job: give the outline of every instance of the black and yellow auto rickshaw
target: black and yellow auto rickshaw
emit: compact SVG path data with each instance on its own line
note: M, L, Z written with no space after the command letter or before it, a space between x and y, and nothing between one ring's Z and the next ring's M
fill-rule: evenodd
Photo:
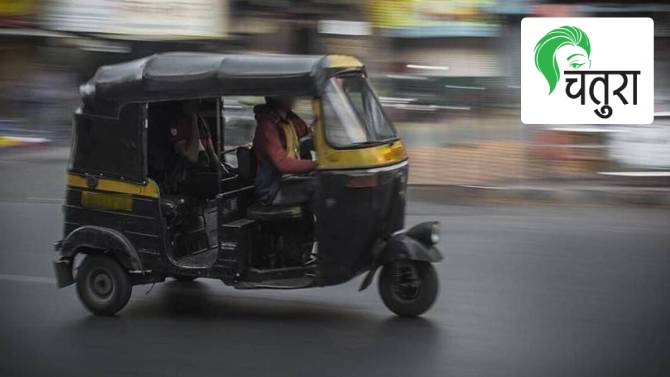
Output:
M400 316L418 316L430 308L438 295L438 279L432 263L443 259L436 246L439 240L438 222L426 222L404 230L408 160L405 149L368 84L363 64L349 56L229 55L194 53L166 53L120 64L101 67L90 81L81 87L82 103L74 115L74 136L67 178L63 239L55 244L59 256L54 263L59 288L76 283L78 295L87 309L98 315L112 315L127 305L133 285L161 282L168 278L183 280L212 277L238 289L266 288L293 289L337 285L365 273L360 289L367 288L380 267L379 292L387 307ZM284 177L281 185L313 185L313 194L301 204L261 205L254 201L254 175L257 163L248 145L230 149L226 139L226 96L280 96L308 97L314 114L312 154L319 168L309 175ZM181 101L199 99L220 156L230 162L225 170L217 169L217 195L199 200L162 187L166 160L171 151L163 136L172 116L169 110ZM297 252L310 258L292 259L282 257Z

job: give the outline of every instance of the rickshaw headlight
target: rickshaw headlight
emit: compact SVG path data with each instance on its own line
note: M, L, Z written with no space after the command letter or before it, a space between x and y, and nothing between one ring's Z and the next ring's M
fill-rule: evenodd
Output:
M407 235L415 239L420 241L429 247L438 243L440 239L440 231L439 222L434 222L427 222L419 224L413 227L406 232Z
M437 222L432 223L430 239L432 244L438 244L440 240L440 232L439 223Z

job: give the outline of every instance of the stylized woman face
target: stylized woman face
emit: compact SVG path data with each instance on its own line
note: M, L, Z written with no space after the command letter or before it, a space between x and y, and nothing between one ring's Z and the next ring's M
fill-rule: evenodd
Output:
M537 43L534 50L535 54L534 58L536 67L540 71L547 81L549 85L549 95L553 92L560 80L563 71L568 70L586 69L590 68L591 63L589 58L591 49L590 42L587 35L579 28L572 26L562 26L549 32L540 39Z
M568 70L573 70L586 69L590 68L591 62L587 53L582 47L571 45L564 45L557 50L555 58L561 72Z

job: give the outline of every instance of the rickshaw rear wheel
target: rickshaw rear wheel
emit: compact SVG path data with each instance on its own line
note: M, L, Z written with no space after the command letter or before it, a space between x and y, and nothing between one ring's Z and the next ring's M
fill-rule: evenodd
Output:
M436 300L439 289L439 283L436 271L432 264L428 262L408 260L401 260L384 265L378 281L378 289L383 302L389 310L402 317L416 317L426 312Z
M76 274L77 292L81 301L88 310L94 314L106 316L112 316L124 307L128 303L132 290L132 286L129 275L126 271L112 256L104 255L88 254L79 267Z

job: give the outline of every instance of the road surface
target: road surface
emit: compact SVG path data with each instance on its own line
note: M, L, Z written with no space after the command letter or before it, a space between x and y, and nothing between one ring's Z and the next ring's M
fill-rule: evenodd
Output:
M669 376L670 368L670 211L657 209L611 208L445 206L438 203L410 202L408 224L434 218L442 222L444 232L440 247L446 252L446 260L437 266L442 290L437 303L423 318L411 320L395 318L383 305L374 286L361 294L356 291L361 278L341 286L297 291L236 291L214 280L135 287L129 305L115 318L92 317L78 302L74 288L56 289L51 269L52 243L60 238L63 163L39 159L30 162L0 161L0 173L11 178L2 182L4 201L0 201L0 376L271 376L508 376L512 377L565 376Z

